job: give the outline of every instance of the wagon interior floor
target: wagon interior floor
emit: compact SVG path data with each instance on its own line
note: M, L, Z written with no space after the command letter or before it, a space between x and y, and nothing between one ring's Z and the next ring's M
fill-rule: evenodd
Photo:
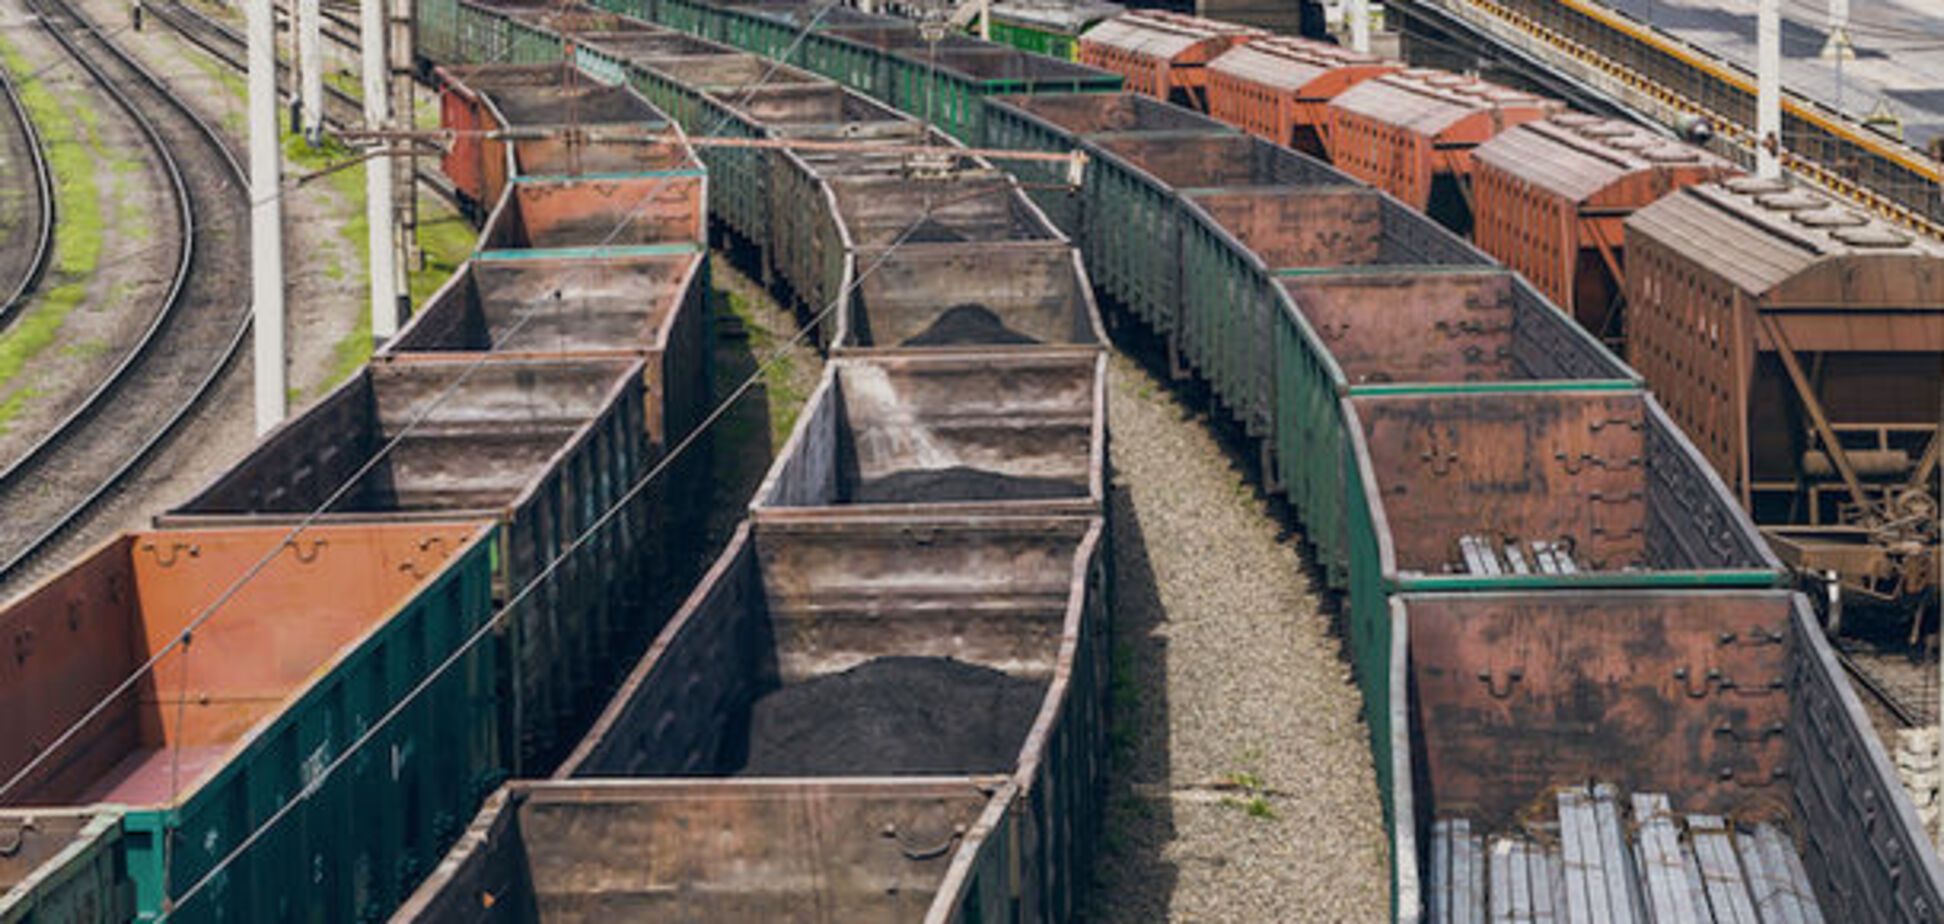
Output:
M168 747L151 747L135 749L93 783L76 802L86 803L99 802L133 805L154 805L169 802L178 782L181 789L188 789L209 769L220 763L230 750L227 744L183 746L178 757L175 749Z
M1034 500L1080 497L1085 495L1085 485L1070 479L1011 475L968 466L953 466L940 469L906 470L875 479L860 480L850 498L853 503L981 502L989 501Z
M900 346L933 346L1011 344L1037 344L1039 340L1008 327L998 315L985 305L974 303L964 303L952 306L938 316L926 329L904 341Z
M782 687L758 699L752 707L745 763L740 776L939 774L1010 772L1046 693L1047 683L948 658L895 656L875 658L850 669Z
M1429 907L1431 924L1480 921L1498 924L1518 922L1650 924L1821 924L1825 921L1793 839L1773 823L1740 825L1718 815L1677 814L1665 794L1636 793L1627 801L1609 784L1564 789L1556 794L1556 817L1526 822L1525 830L1485 836L1465 818L1438 819L1432 827Z

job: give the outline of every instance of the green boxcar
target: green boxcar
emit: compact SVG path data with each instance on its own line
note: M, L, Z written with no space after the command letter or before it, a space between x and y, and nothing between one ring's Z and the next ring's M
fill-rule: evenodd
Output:
M1786 572L1724 485L1648 392L1631 389L1354 395L1339 401L1348 436L1344 466L1349 477L1350 651L1362 694L1381 791L1390 792L1393 758L1390 730L1391 597L1398 594L1515 591L1782 587ZM1535 563L1524 573L1466 574L1459 554L1468 535L1495 540L1564 543L1573 562L1571 571L1547 574Z
M73 844L62 870L43 870L33 882L42 895L7 899L16 908L89 912L33 920L101 920L100 909L121 908L124 873L139 920L224 921L370 920L387 914L435 864L507 768L497 717L494 636L459 654L492 616L491 523L311 526L294 538L287 526L131 533L112 540L0 611L8 635L42 640L9 677L8 701L39 704L31 731L8 748L8 770L24 768L28 740L50 741L164 643L209 611L190 643L162 656L148 677L20 782L0 820L10 828L47 807L102 802L127 806L117 835L101 827ZM326 778L323 772L421 683L430 685ZM219 872L218 864L253 836L257 840ZM222 595L245 574L252 575L233 598ZM295 799L295 807L272 827L269 819ZM452 667L433 680L432 670L453 657ZM118 870L103 852L120 853Z
M120 924L134 918L134 889L122 848L122 811L117 807L101 806L87 808L35 810L30 816L0 819L9 848L0 854L0 914L0 924Z
M1187 110L1138 94L1122 93L1048 94L987 99L983 145L999 149L1071 152L1080 146L1082 137L1107 132L1188 131L1227 132L1232 128ZM1066 187L1071 167L1065 163L1008 161L1004 164L1024 181L1037 187L1031 194L1060 229L1086 247L1082 191Z
M656 594L647 586L639 556L664 514L644 493L621 503L630 486L657 461L645 431L644 363L640 358L525 354L475 362L471 357L421 353L384 356L261 439L244 458L196 495L156 519L166 526L191 526L315 522L406 522L433 517L499 520L494 594L503 603L527 585L540 582L505 622L505 738L517 744L515 770L549 766L573 737L574 724L599 707L606 680L654 630ZM602 521L590 540L575 544L603 512L618 504L623 511ZM393 448L388 438L411 420L419 432ZM336 485L355 484L321 515ZM437 457L437 466L413 462Z
M1434 818L1467 818L1477 833L1514 829L1540 805L1548 818L1559 788L1597 781L1636 793L1664 793L1675 811L1777 824L1798 851L1823 921L1931 922L1944 904L1944 870L1873 726L1802 595L1780 591L1662 590L1630 591L1402 595L1391 602L1389 738L1397 743L1384 799L1392 808L1397 922L1428 922L1430 834ZM1764 901L1764 912L1789 905Z
M1220 400L1251 435L1263 437L1263 476L1270 490L1286 492L1303 517L1317 559L1333 589L1348 587L1345 475L1338 466L1345 436L1335 403L1346 394L1413 390L1631 387L1638 379L1624 364L1550 305L1532 288L1433 222L1377 191L1357 185L1313 185L1199 190L1183 193L1181 338L1187 363L1208 378Z

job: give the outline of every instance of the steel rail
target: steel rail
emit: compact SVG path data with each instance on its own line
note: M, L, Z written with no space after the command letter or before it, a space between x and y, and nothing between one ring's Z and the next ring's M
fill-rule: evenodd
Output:
M242 56L246 40L227 25L177 0L149 0L144 7L187 40L234 70L246 72L247 66ZM323 88L326 104L325 123L347 131L360 128L363 123L363 108L360 100L335 86L326 83ZM421 169L415 171L416 179L448 203L457 207L459 201L456 189L449 179L434 171ZM334 104L338 112L330 111Z
M35 191L39 201L33 249L28 263L0 302L0 328L9 323L41 279L52 253L56 203L52 172L35 125L20 95L20 90L11 74L0 67L0 94L5 97L6 108L19 126L23 148L28 152Z
M1905 702L1886 686L1882 681L1848 653L1832 646L1838 661L1855 682L1855 685L1871 695L1905 728L1915 728L1923 724L1920 710Z
M134 121L157 154L174 192L181 235L178 259L160 309L135 344L103 381L64 419L0 473L0 498L57 481L53 476L69 474L58 457L62 449L81 440L110 413L124 416L134 413L122 392L137 387L144 373L153 373L156 389L168 390L169 380L185 370L173 368L144 369L152 360L164 366L181 358L157 346L184 347L161 342L173 332L192 330L195 321L182 318L198 251L198 206L179 162L154 121L133 98L134 92L149 92L209 148L200 155L215 152L215 165L247 214L248 185L243 170L216 132L162 81L107 38L68 0L26 0L27 5L54 39ZM237 357L251 327L247 299L226 342L179 402L107 473L22 546L9 552L0 566L0 583L10 580L122 484L175 433ZM98 48L92 56L75 36L84 35ZM108 60L119 73L112 76L97 55Z

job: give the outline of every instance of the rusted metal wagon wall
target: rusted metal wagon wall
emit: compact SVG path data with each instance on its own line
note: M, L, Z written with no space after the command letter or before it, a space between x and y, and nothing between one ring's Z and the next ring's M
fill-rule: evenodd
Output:
M1207 110L1212 117L1271 141L1319 158L1328 158L1329 100L1365 80L1403 69L1403 64L1327 43L1288 36L1266 36L1242 43L1217 56L1207 66Z
M956 920L957 903L983 886L996 894L988 915L975 905L964 921L998 920L1006 895L1003 880L987 887L981 879L1003 879L1003 864L993 864L976 877L956 871L961 853L1003 843L1010 831L1006 798L1011 790L1003 776L878 781L766 780L671 780L524 781L510 784L490 798L451 856L392 920L398 924L530 924L571 920L690 920L749 924L804 920L811 914L859 924Z
M501 251L584 251L589 249L661 248L663 253L691 250L706 240L706 177L702 168L651 176L569 180L519 178L509 184L482 231L479 242L482 259L507 258Z
M12 849L0 856L0 923L22 924L118 924L134 917L134 887L121 846L123 812L110 807L38 810L29 816L0 820Z
M655 629L644 617L646 592L634 560L650 529L648 503L637 498L578 548L573 545L654 461L644 430L643 361L605 356L510 357L479 362L474 357L412 354L377 363L266 435L236 466L156 521L168 527L230 523L375 522L480 517L501 521L494 598L502 605L543 574L548 575L504 624L506 663L502 668L507 740L519 743L517 769L530 772L549 766L566 744L560 733L599 705L590 700L609 668Z
M707 263L702 252L628 257L619 256L553 257L468 262L420 308L410 323L385 345L381 355L421 353L489 354L634 354L644 356L645 431L652 445L664 448L688 435L704 414L708 398Z
M1126 13L1095 26L1079 39L1076 56L1080 63L1123 75L1126 90L1167 102L1176 102L1198 110L1208 110L1208 63L1228 49L1267 34L1261 30L1159 10L1143 10Z
M1223 131L1225 127L1193 112L1134 93L1092 93L1004 97L988 101L985 144L993 148L1066 152L1076 150L1081 136L1107 132L1189 131ZM1088 238L1081 226L1083 210L1081 191L1071 188L1069 170L1065 165L1022 161L1005 165L1023 182L1030 185L1029 194L1059 229L1084 247Z
M1917 528L1935 493L1944 366L1944 247L1907 236L1812 193L1751 177L1689 188L1640 211L1628 222L1631 358L1760 523L1799 527L1774 534L1795 565L1812 574L1836 572L1843 591L1903 613L1938 583L1938 544Z
M752 505L762 517L827 516L844 509L864 516L887 511L961 513L1039 511L1096 514L1104 505L1106 437L1105 358L1097 349L1032 350L1001 354L975 353L958 356L883 356L836 360L804 409L800 423L757 492Z
M436 75L440 88L442 128L455 133L439 164L471 208L482 217L498 202L511 176L571 176L652 172L697 166L685 144L600 138L628 132L643 134L670 131L669 121L644 98L627 87L602 84L568 64L496 65L440 68ZM536 136L510 141L488 133L525 129Z
M1435 71L1412 69L1364 81L1330 101L1329 149L1331 161L1340 169L1383 189L1463 235L1472 227L1471 192L1472 150L1498 133L1522 123L1543 119L1564 109L1560 103L1471 78Z
M311 526L293 538L286 526L128 533L107 541L70 568L17 597L0 618L17 650L0 665L0 689L12 707L0 719L0 773L21 779L0 804L0 827L16 830L45 814L57 821L92 803L121 804L118 833L91 822L92 836L74 841L62 864L42 869L27 907L52 915L35 920L151 920L297 795L365 729L397 703L489 618L491 524L482 521ZM411 870L428 868L457 834L465 816L505 773L495 714L491 646L465 654L376 738L376 753L395 757L355 762L333 776L225 871L218 888L201 892L170 917L194 921L290 920L302 911L341 921L400 900ZM29 763L74 723L86 721L30 772ZM158 663L126 690L105 700L149 657ZM162 648L206 614L188 644Z
M1911 922L1933 919L1944 908L1943 875L1880 743L1800 595L1771 591L1660 591L1644 592L1405 595L1392 600L1388 735L1397 743L1390 799L1396 808L1394 847L1408 861L1398 866L1399 920L1427 920L1429 836L1433 818L1470 817L1474 830L1505 831L1552 799L1556 788L1596 780L1669 795L1682 811L1779 824L1800 852L1825 920Z
M1256 138L1226 130L1222 133L1176 136L1156 134L1096 135L1086 140L1087 149L1099 160L1090 168L1084 193L1088 266L1100 287L1166 343L1178 367L1184 360L1187 321L1181 315L1181 277L1179 249L1184 219L1176 189L1288 185L1350 185L1353 181L1318 162Z
M1011 907L986 908L984 920L1056 921L1070 919L1090 866L1105 755L1106 576L1100 519L1064 516L944 518L918 515L855 520L810 518L746 525L559 773L560 778L722 775L736 771L752 699L891 656L949 658L1046 685L1032 724L1000 758L1016 789L1007 811L1016 824L1010 873ZM956 705L930 734L946 736L983 714ZM839 775L887 776L865 764Z
M1617 348L1624 343L1625 221L1633 212L1682 187L1739 173L1738 167L1703 150L1666 139L1625 123L1569 112L1509 129L1479 146L1474 153L1474 235L1478 246L1525 276L1589 330Z

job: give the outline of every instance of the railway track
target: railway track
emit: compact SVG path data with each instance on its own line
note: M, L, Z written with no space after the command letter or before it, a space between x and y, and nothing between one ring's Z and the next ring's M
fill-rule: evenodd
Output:
M0 509L9 512L0 526L0 583L24 576L42 554L131 476L175 434L237 356L249 330L250 303L241 289L248 279L249 202L244 172L215 131L155 76L105 37L69 0L26 0L29 9L58 44L142 130L174 192L177 258L159 310L130 351L74 410L0 474Z
M190 42L233 69L241 72L247 70L245 38L229 26L178 0L151 0L144 6L151 14L168 25ZM362 101L327 83L324 88L325 109L325 125L342 129L360 127L363 123ZM421 169L414 172L419 183L454 205L459 204L451 181L434 171Z
M1878 703L1901 727L1912 728L1936 724L1938 704L1936 664L1912 659L1908 652L1900 651L1837 647L1837 657L1857 688Z
M52 252L55 209L53 178L38 133L12 76L0 68L0 144L6 145L8 170L0 183L13 190L13 198L19 205L19 221L11 224L0 236L0 327L4 327L38 284Z

